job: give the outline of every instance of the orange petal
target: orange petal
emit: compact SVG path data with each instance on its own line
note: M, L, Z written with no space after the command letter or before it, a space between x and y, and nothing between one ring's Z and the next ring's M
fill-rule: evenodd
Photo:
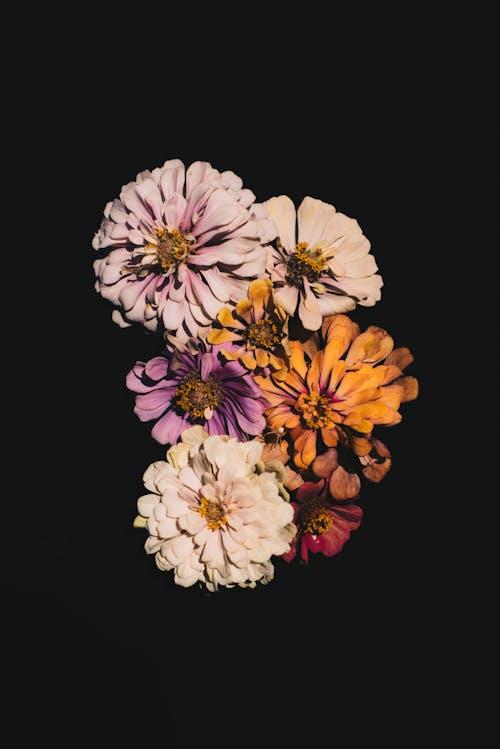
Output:
M287 371L287 363L285 358L277 356L278 355L269 352L269 363L274 369L279 370L283 370Z
M240 330L244 330L245 326L241 322L234 318L232 313L230 309L224 306L217 314L217 318L224 327L235 328Z
M320 347L320 343L318 333L314 332L308 339L302 343L303 350L306 356L311 360L318 351Z
M362 403L354 407L345 418L343 424L354 426L357 422L368 418L372 424L388 424L393 422L395 410L388 406L382 400L377 400L366 403ZM355 428L358 429L357 425Z
M340 501L357 497L360 491L361 484L359 476L357 474L348 472L341 466L339 466L333 473L329 482L329 488L333 498Z
M348 394L345 400L333 403L331 407L342 412L348 412L353 408L358 405L365 402L369 402L382 396L383 391L382 388L365 388L367 389L355 390Z
M304 357L304 350L302 344L298 341L290 341L290 349L291 353L290 360L290 364L291 368L295 369L298 374L304 379L307 374L307 366Z
M312 462L316 456L316 431L309 431L307 434L307 438L301 452L301 457L304 465L309 466Z
M297 466L303 468L307 468L315 458L316 454L316 431L312 430L305 430L295 442L294 446L298 453L294 456L294 461Z
M358 432L365 434L370 434L373 429L373 423L369 420L365 418L361 418L358 414L352 413L347 416L344 421L345 426L351 426Z
M360 457L368 455L372 449L372 441L364 437L353 436L351 439L351 445L354 453Z
M320 384L323 389L329 382L331 373L336 364L338 363L340 354L340 346L336 339L326 346L323 352L323 358L322 367L320 375Z
M256 365L256 361L252 353L248 352L246 353L240 357L241 361L248 369L253 370L255 369Z
M359 333L359 327L346 315L339 314L327 317L323 320L322 329L322 334L327 344L335 338L340 346L340 351L339 358L345 352L353 339Z
M225 328L220 329L212 329L207 337L208 342L212 344L219 344L228 342L233 341L241 340L241 335L237 333L231 331Z
M267 352L266 352L262 349L256 349L255 354L256 360L259 367L264 367L268 365L269 361L269 356Z
M381 365L376 367L377 373L380 369L381 371L379 375L383 374L382 379L380 384L384 385L393 381L398 378L402 376L402 371L397 367L393 365Z
M229 351L222 347L221 352L222 354L226 360L233 361L239 359L242 354L244 353L245 349L241 348L233 352Z
M298 397L298 392L292 388L287 383L288 378L292 372L289 372L286 379L277 383L274 378L274 376L264 377L260 375L256 375L254 379L261 389L261 390L267 394L273 394L283 399L287 397L295 399Z
M266 420L271 430L274 431L284 426L286 421L292 413L289 409L280 406L278 407L272 407L266 411Z
M252 314L251 314L253 307L251 302L247 299L243 299L238 301L235 308L237 314L245 319L247 323L252 321Z
M370 326L367 330L356 338L353 342L346 357L348 368L357 368L363 364L375 364L388 356L394 348L394 342L391 336L382 328L375 326Z
M306 381L310 391L313 390L319 390L319 384L320 376L322 371L323 363L323 352L319 351L313 358L307 374Z
M324 443L329 447L335 447L338 442L338 431L334 428L321 428L321 435Z
M407 402L417 398L419 391L419 384L417 379L411 376L403 376L383 388L384 392L393 390L397 390L400 396L400 402Z
M346 365L344 360L340 359L335 364L332 369L329 382L327 388L329 392L335 391L340 381L343 377L345 372Z
M248 289L248 297L254 309L254 318L256 322L261 320L264 314L264 310L270 299L272 288L272 284L269 279L263 280L258 279L253 281L252 281Z
M383 366L375 367L369 365L365 365L356 371L347 372L340 383L336 390L336 394L340 397L345 398L353 391L362 390L379 386L384 380L387 374Z
M303 392L307 392L307 388L304 382L297 373L293 370L289 370L286 378L284 381L290 391L296 394L296 396Z

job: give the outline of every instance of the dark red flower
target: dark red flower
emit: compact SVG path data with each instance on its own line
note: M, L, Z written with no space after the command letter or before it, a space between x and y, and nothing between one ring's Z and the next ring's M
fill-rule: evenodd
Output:
M356 530L360 525L363 513L360 506L351 502L335 502L329 500L327 490L328 482L324 479L318 482L306 482L297 489L296 498L291 504L294 508L294 522L297 527L297 533L291 544L291 551L283 555L285 561L290 562L295 558L298 549L302 560L307 565L309 552L320 553L330 557L339 553L350 536L351 531Z

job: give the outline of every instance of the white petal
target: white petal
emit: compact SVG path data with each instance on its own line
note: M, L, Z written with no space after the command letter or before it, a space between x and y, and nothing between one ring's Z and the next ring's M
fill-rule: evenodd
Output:
M288 252L292 252L295 248L296 244L296 212L295 207L291 199L285 195L274 197L263 203L267 210L269 219L275 223L278 229L280 239L282 244Z
M326 223L334 217L336 213L336 209L332 206L320 200L307 196L303 200L298 210L298 236L299 242L305 241L312 244L324 238L323 231Z
M275 291L275 299L279 306L283 308L287 314L294 315L297 306L298 296L299 293L297 288L292 286L286 286Z

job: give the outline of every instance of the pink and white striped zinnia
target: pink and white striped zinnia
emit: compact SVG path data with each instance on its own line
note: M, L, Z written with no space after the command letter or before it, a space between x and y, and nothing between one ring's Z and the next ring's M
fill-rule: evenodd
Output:
M288 552L297 527L292 522L294 512L291 504L281 497L279 479L275 472L267 471L261 460L263 445L258 441L240 442L227 436L211 436L198 425L184 431L179 442L167 452L167 461L158 461L149 466L144 475L144 485L149 492L138 500L139 515L134 522L135 527L146 527L150 534L145 545L147 553L155 555L157 566L163 571L173 571L176 584L187 587L199 582L213 592L220 587L255 587L257 582L266 583L273 579L274 569L271 558Z
M275 287L275 300L291 317L297 313L306 330L319 330L324 317L354 309L356 305L373 306L381 297L382 277L376 273L377 267L374 257L370 252L370 243L363 233L357 221L337 211L334 206L308 196L304 198L297 212L292 201L287 195L272 198L264 203L269 215L278 227L279 240L276 247L270 250L268 268Z
M107 204L99 231L94 235L93 246L101 255L94 263L97 291L116 306L112 318L122 327L139 322L152 331L159 329L174 332L182 340L199 334L199 329L209 326L222 306L245 295L248 282L260 276L265 271L266 251L263 246L275 238L277 232L263 205L255 203L255 195L243 186L242 180L231 171L220 172L206 162L194 162L187 170L180 159L168 160L162 167L140 172L134 180L123 187L118 198Z

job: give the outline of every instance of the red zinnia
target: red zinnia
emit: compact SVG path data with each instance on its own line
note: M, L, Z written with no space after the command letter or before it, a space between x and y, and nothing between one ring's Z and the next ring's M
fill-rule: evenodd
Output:
M283 555L285 561L290 562L295 558L299 544L301 558L307 565L309 552L320 553L330 557L339 553L350 536L350 532L357 529L361 522L363 511L358 505L349 502L333 503L327 499L327 480L322 480L316 483L312 482L306 482L299 487L296 494L296 501L291 503L294 508L294 522L297 527L297 533L291 544L291 551Z

